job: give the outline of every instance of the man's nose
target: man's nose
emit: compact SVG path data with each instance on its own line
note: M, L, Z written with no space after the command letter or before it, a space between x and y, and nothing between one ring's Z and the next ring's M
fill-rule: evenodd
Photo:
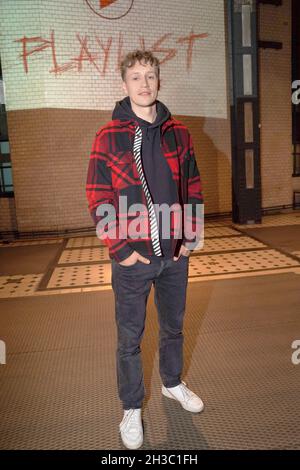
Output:
M148 87L149 85L147 77L143 77L142 84L143 86Z

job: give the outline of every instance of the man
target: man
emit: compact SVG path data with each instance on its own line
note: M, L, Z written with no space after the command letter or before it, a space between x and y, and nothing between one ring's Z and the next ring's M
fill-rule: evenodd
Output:
M141 411L144 394L144 388L140 346L144 329L147 300L153 283L155 290L155 298L160 326L159 363L163 395L176 400L188 411L199 412L203 409L203 401L181 381L183 361L183 320L185 308L189 257L190 252L198 243L200 222L197 207L203 203L199 172L197 167L191 138L187 129L183 124L172 118L166 106L157 100L159 85L159 60L147 51L136 51L128 54L121 63L122 86L127 97L117 103L112 116L113 120L99 129L94 140L89 164L86 189L90 212L97 227L97 235L107 244L112 262L112 285L115 297L116 320L118 333L117 364L117 376L119 397L123 404L124 416L120 426L121 437L125 446L130 449L137 449L144 443ZM163 204L175 210L158 213L157 207ZM185 205L189 206L190 211L187 217L181 214ZM103 215L110 212L110 206L115 210L107 218ZM126 208L121 198L126 198ZM136 224L136 212L140 215ZM189 230L181 231L189 225Z

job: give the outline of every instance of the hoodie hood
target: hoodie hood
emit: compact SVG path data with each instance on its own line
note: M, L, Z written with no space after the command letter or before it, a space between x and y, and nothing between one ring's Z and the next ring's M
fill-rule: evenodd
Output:
M143 132L143 128L152 129L159 127L166 121L170 118L171 114L167 107L161 102L157 100L156 101L157 116L154 122L151 123L137 116L134 112L131 107L130 99L128 96L121 100L117 102L112 115L112 119L128 120L137 121Z

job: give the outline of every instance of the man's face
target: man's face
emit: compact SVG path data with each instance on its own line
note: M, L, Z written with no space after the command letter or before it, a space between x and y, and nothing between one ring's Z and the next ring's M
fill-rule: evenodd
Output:
M131 103L138 107L148 107L154 104L158 94L159 82L156 72L155 67L149 64L141 63L137 61L133 67L127 69L126 72L125 78L123 82L123 88L126 94L130 97Z

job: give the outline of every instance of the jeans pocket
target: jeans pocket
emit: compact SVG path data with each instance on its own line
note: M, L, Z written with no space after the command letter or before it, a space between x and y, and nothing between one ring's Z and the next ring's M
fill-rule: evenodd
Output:
M116 263L123 269L129 269L134 267L139 263L138 259L134 264L130 265L123 265L119 263Z

